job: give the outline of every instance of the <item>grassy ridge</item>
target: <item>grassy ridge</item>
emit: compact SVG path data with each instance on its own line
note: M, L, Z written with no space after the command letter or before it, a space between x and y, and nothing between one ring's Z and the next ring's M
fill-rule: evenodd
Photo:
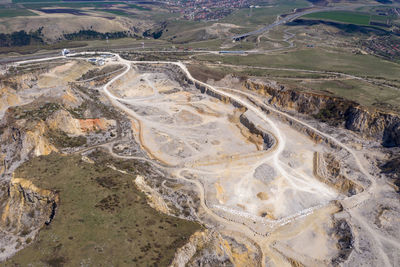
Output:
M167 266L171 261L177 248L186 243L189 236L200 228L199 224L158 213L148 205L145 195L137 190L133 182L135 175L122 173L111 169L104 163L89 164L83 161L80 155L68 156L54 154L47 156L35 158L19 167L15 176L28 179L41 188L51 189L59 192L60 200L55 217L51 224L42 229L32 244L19 252L5 264L9 266L64 266L79 266L83 265L98 266ZM142 163L124 162L135 173L141 173L141 169L150 167ZM102 154L98 152L96 157L101 158Z
M400 95L397 89L381 86L371 84L363 81L351 79L347 80L323 81L305 81L300 78L307 79L306 73L288 71L284 70L268 70L254 69L251 67L262 67L287 68L322 71L337 71L343 73L351 74L363 77L376 78L382 81L386 80L398 85L400 84L398 73L400 73L400 65L389 61L383 60L373 56L367 55L358 55L340 52L329 52L316 48L293 51L284 54L270 55L254 55L242 56L226 55L222 56L212 55L200 55L196 58L215 63L219 62L229 64L245 66L238 74L263 77L268 76L272 79L280 81L284 84L289 84L296 88L304 88L345 98L359 103L368 107L376 107L399 112L400 110ZM318 78L321 74L308 74L310 78ZM285 81L285 77L292 78Z
M199 55L196 58L212 62L219 62L237 65L243 65L264 67L287 68L291 68L324 71L338 71L344 73L352 74L360 76L377 77L392 80L399 80L400 65L393 62L388 61L369 55L358 55L350 53L345 53L341 51L328 51L321 49L316 48L312 49L305 49L279 54L264 55L262 54L253 54L246 56L224 55Z
M321 80L312 81L296 80L286 80L282 79L281 83L290 85L294 88L298 88L300 86L309 90L325 94L344 98L345 99L356 102L366 107L378 108L387 111L400 113L400 95L397 89L378 86L362 81L352 79L348 80L339 80L341 79L325 81Z
M99 11L108 13L113 14L119 16L131 16L135 14L130 13L120 9L96 9L96 11Z
M37 52L41 50L47 50L62 49L66 47L71 48L84 47L88 45L89 44L85 42L67 41L63 41L53 44L36 44L24 46L12 47L0 47L0 54L6 54L12 52L14 52L22 54L29 54Z

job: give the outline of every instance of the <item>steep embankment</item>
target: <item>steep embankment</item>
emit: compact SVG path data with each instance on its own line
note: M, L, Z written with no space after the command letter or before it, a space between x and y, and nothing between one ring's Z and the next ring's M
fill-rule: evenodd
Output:
M293 90L273 82L267 82L257 79L250 79L245 82L245 87L250 90L256 91L262 95L268 96L270 103L286 109L290 109L300 113L311 115L321 121L337 126L342 125L347 129L351 130L360 134L365 138L372 138L381 141L383 145L389 147L400 146L400 117L399 115L374 109L375 110L368 109L354 102L340 98L309 92Z

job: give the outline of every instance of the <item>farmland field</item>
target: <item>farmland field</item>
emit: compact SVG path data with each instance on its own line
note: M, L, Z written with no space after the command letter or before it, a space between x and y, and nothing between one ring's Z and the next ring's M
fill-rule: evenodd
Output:
M30 2L23 2L22 5L27 8L34 9L49 7L69 7L74 8L93 7L109 7L113 5L124 5L128 7L129 8L141 10L147 10L146 8L133 4L128 4L124 2L96 2L92 1L94 2L52 2L46 3L38 2L40 3Z
M337 11L332 11L328 12L319 12L302 16L305 18L330 20L340 22L353 24L364 25L369 25L370 19L370 15L362 13L355 12Z
M12 17L23 16L36 16L38 15L26 9L13 9L1 8L0 11L0 18Z
M80 11L82 10L72 9L65 8L59 9L55 8L53 9L38 9L38 11L49 14L65 14L80 15L84 15L86 14Z
M27 3L42 2L60 2L63 0L12 0L12 3Z

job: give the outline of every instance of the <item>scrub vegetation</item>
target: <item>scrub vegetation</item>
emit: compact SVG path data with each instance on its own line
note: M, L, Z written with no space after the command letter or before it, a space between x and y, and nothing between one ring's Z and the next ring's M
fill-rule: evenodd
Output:
M135 173L140 173L140 168L149 168L145 165L132 163L134 173L125 174L114 170L103 164L92 164L83 161L80 155L65 156L56 154L31 159L16 170L16 176L31 180L38 187L54 190L59 194L60 202L57 208L55 217L51 224L41 230L32 245L17 253L6 265L19 266L26 266L30 264L34 266L59 266L63 265L76 266L88 264L95 266L119 266L123 265L140 266L167 266L172 260L176 249L184 245L192 234L200 228L200 224L165 215L155 210L148 205L145 195L134 186ZM97 153L97 158L101 158L102 154Z

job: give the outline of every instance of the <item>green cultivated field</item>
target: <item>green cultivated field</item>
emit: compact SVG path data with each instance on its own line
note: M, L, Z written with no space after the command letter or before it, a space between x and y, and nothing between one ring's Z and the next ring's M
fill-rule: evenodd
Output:
M14 17L21 16L36 16L38 15L26 9L13 9L1 8L0 11L0 18Z
M371 16L371 21L385 22L384 23L389 19L390 21L390 18L386 16L374 15Z
M63 0L12 0L12 3L28 3L43 2L60 2Z
M369 25L370 19L370 15L368 14L355 12L339 11L331 11L327 12L320 12L309 14L302 17L304 18L319 19L328 20L346 23L352 24L363 25Z
M53 1L48 3L44 3L26 2L26 1L21 4L26 8L35 9L49 7L68 7L75 8L92 7L96 7L100 8L103 7L107 7L111 5L115 5L119 4L127 6L129 8L143 10L147 10L147 9L137 5L133 4L128 4L125 2L59 2Z
M37 187L59 191L60 200L55 217L50 226L44 226L32 244L19 252L5 263L6 266L140 266L166 266L172 261L176 249L184 245L192 234L201 228L199 224L163 214L150 207L147 203L146 196L137 189L134 184L135 174L145 172L150 166L141 162L127 161L115 161L107 155L97 151L94 156L96 160L95 164L83 162L80 155L66 156L56 154L35 158L25 163L17 169L16 176L31 180ZM131 174L123 174L106 166L111 163L118 168L126 170Z

